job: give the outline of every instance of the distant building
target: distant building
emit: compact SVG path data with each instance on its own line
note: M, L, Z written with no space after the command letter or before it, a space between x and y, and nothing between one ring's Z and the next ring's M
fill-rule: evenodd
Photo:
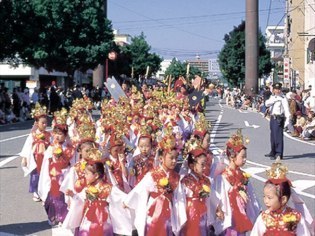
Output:
M115 30L113 31L114 37L114 41L117 45L122 46L128 45L131 44L131 36L128 34L121 34L120 35L119 30Z
M201 59L197 56L195 60L189 60L187 61L190 65L191 66L198 68L204 75L208 75L209 71L209 60L207 60Z
M160 80L164 80L165 78L165 72L167 68L168 68L172 61L171 59L165 59L167 60L163 60L161 63L161 67L159 71L157 71L156 76L156 78Z
M273 68L271 75L265 80L267 81L261 81L262 85L263 84L278 82L283 82L284 77L283 72L283 59L285 48L285 26L267 26L266 31L265 29L266 39L266 48L270 51L271 57L271 59L277 66L275 70Z
M284 33L285 27L283 26L268 26L266 29L265 34L266 32L266 46L269 51L270 51L272 60L275 61L283 60L283 56L285 48L285 42Z
M64 88L65 82L65 78L67 77L67 73L55 71L48 72L45 68L42 67L38 69L32 67L21 65L17 67L13 67L8 64L4 62L0 64L0 83L4 83L5 87L9 88L11 91L15 87L27 87L30 89L30 93L32 93L34 88L39 87L43 88L51 85L53 81L59 86L63 86Z
M219 63L217 58L212 58L214 59L209 59L209 68L208 75L209 73L208 78L211 80L219 80L222 75L222 72L221 74Z

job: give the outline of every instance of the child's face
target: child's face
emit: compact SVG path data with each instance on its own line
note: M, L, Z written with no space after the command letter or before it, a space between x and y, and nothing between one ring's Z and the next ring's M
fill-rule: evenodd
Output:
M45 131L47 126L47 119L45 117L41 117L37 122L37 124L39 131Z
M178 152L175 150L173 150L169 152L162 157L162 165L166 168L170 170L173 170L176 166L177 162Z
M268 210L273 211L280 209L281 205L279 198L276 193L276 188L275 186L271 184L267 184L264 188L264 203L266 206Z
M244 149L242 149L236 156L233 160L235 165L238 167L241 167L245 165L246 161L246 150Z
M118 157L119 154L123 154L124 152L124 146L122 145L120 146L115 146L110 149L110 153L114 158L118 158Z
M139 141L139 142L138 146L142 155L147 156L148 156L150 152L152 147L151 144L151 140L148 138L141 138Z
M56 132L54 135L55 140L59 143L63 143L65 141L66 137L66 135L62 132Z
M210 135L207 133L206 133L203 139L202 144L202 148L206 150L208 150L210 145Z
M88 159L89 151L92 147L92 146L91 144L83 143L81 146L80 151L79 153L81 154L81 158L84 159Z
M202 156L197 157L193 167L194 172L200 175L202 175L204 171L206 164L207 164L206 157L205 155L200 155Z
M85 168L84 174L85 174L86 183L89 184L93 183L98 177L98 174L97 173L93 173L89 168Z

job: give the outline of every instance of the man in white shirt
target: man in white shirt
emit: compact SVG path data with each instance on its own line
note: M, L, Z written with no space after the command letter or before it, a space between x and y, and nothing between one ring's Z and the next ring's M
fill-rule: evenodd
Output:
M269 153L264 156L269 157L272 161L278 158L283 159L283 151L284 147L283 142L283 129L288 125L290 118L290 114L288 102L286 97L282 93L281 89L283 84L277 83L273 85L273 94L265 103L267 108L269 106L270 114L270 131L271 129L270 135L271 149L270 153Z

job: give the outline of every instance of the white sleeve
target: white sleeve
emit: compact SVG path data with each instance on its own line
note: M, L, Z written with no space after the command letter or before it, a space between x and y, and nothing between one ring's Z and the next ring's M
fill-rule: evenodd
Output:
M266 231L266 228L264 223L262 219L262 215L260 214L257 219L254 225L252 231L251 229L251 233L250 236L263 236Z
M265 102L266 107L270 107L271 106L277 101L274 96L272 96L267 100Z
M311 236L310 230L308 229L307 225L303 216L302 216L300 221L297 226L296 233L296 235Z

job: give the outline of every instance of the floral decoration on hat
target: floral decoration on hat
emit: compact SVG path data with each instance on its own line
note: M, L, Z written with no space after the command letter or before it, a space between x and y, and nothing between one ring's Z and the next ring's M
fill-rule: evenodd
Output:
M198 137L203 138L207 132L208 132L211 127L211 123L209 123L206 119L204 114L202 113L198 113L199 118L197 122L195 124L195 128L193 134L193 135L200 136Z
M64 108L63 107L60 111L56 111L54 114L53 125L53 127L57 127L64 130L67 130L67 123L66 123L67 121L68 113L66 109Z
M97 148L92 148L88 150L88 159L86 160L89 165L93 164L97 162L102 162L102 152Z
M45 106L41 106L38 102L37 104L36 102L35 107L33 110L32 108L31 115L34 119L35 118L46 117L47 115L47 107Z
M158 147L163 150L172 150L176 148L176 139L171 130L169 129L164 129L164 134L161 139L158 143Z
M291 182L286 176L288 172L288 167L282 164L280 160L281 159L277 159L266 172L267 178L268 176L268 181L272 182L273 184L277 185L283 182L289 182L290 186L291 184Z
M247 137L244 142L243 137L241 129L238 129L236 133L231 136L226 144L226 152L228 157L235 157L241 150L246 149L247 149L245 145L249 143L249 139Z

